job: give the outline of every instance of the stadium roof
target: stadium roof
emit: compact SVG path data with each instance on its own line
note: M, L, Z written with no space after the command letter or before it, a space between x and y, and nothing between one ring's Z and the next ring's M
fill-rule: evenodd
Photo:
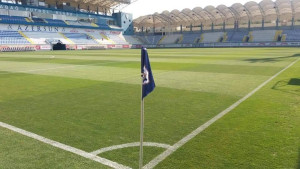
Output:
M117 6L122 5L126 5L131 3L131 0L63 0L58 2L61 2L59 3L65 2L69 2L73 7L77 7L79 3L81 9L85 9L88 10L88 9L92 11L97 11L97 9L102 12L106 11L107 9L111 9ZM56 4L57 0L46 0L47 3L52 4Z
M234 24L235 21L239 21L241 23L248 23L248 21L253 23L265 21L266 22L275 21L278 17L279 21L290 21L294 17L295 20L300 20L300 0L278 0L274 2L271 0L264 0L259 3L252 1L245 3L247 4L236 3L229 7L224 5L220 5L216 7L210 6L204 7L206 8L197 7L193 9L184 9L181 11L177 10L169 11L165 11L161 13L155 13L151 15L142 16L134 20L135 26L138 27L158 27L167 26L194 25L200 25L201 23L204 25L210 25L213 23L216 25L225 23L228 24Z

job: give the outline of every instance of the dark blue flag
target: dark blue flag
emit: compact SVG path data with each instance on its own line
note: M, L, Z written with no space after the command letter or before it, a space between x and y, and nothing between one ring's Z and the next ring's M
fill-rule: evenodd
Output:
M142 48L141 53L141 71L143 80L142 89L142 98L146 97L149 94L154 90L155 86L155 84L153 76L151 69L150 63L147 50L146 48Z

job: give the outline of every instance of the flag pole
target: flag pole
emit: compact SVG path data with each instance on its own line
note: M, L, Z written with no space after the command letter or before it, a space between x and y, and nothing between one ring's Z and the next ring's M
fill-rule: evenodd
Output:
M142 75L141 96L141 117L140 132L140 146L139 161L139 169L142 169L143 165L143 142L144 126L144 105L143 90L143 75Z

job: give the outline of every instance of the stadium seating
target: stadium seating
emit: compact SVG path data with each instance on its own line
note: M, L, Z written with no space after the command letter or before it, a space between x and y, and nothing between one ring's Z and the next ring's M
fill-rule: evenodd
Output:
M31 43L27 41L19 32L15 31L0 31L0 44L29 44Z
M163 36L165 37L161 39L160 44L174 44L179 41L182 36L181 34L173 34L169 35Z
M31 18L34 23L44 23L42 24L48 23L44 21L46 20L39 18Z
M276 35L276 30L256 30L252 32L252 36L253 38L252 42L270 42L274 41L275 33Z
M129 43L132 44L143 44L143 43L138 37L134 36L132 36L124 35L125 40Z
M247 33L249 32L243 31L239 31L231 32L233 31L229 32L228 33L228 40L226 41L231 42L242 42L244 37L249 34Z
M66 23L67 21L68 25L81 26L86 26L86 24L82 24L81 22L77 21L71 21L67 20ZM90 23L89 26L91 26Z
M76 44L98 44L97 42L86 34L80 33L64 33L63 35L70 40Z
M211 33L206 33L202 34L201 42L206 43L215 42L219 42L220 38L222 38L224 34L224 32L213 32Z
M110 34L106 36L108 37L108 38L112 40L115 44L129 44L122 35Z
M50 26L61 26L68 27L87 28L97 28L107 30L111 30L112 28L108 25L106 23L102 22L99 24L87 22L75 21L65 21L61 20L45 19L39 18L33 17L35 18L30 18L15 16L0 15L0 23L17 24L33 25ZM120 29L119 26L118 29Z
M283 34L286 34L286 38L285 41L289 41L293 42L298 41L299 43L300 39L300 30L285 30L284 29Z
M92 33L88 33L89 36L93 38L94 38L94 40L98 42L100 44L114 44L113 40L112 42L106 35L103 34L102 36L100 33L94 32L90 32Z
M159 40L160 41L162 37L162 35L147 35L149 36L144 36L145 40L147 44L158 44Z
M23 32L30 40L34 42L34 44L46 44L48 43L60 41L65 44L73 44L71 43L64 38L63 36L58 33L52 33L42 32L44 33L38 32Z
M183 34L183 39L181 43L184 44L191 44L195 43L196 38L200 38L200 34Z
M9 16L5 15L1 15L0 18L0 23L8 23L23 24L28 24L28 20L27 22L24 17Z
M63 26L67 26L67 25L63 20L59 20L45 19L48 24L52 25Z

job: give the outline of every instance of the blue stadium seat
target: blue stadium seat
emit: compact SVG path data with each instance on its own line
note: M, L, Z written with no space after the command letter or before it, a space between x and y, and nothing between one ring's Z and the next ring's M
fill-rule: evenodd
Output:
M0 31L0 43L1 45L6 44L30 44L23 36L18 33L20 32L14 31Z

